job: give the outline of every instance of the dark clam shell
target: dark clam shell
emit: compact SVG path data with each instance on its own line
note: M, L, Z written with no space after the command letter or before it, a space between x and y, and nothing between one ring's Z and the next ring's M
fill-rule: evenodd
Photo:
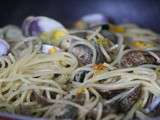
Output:
M160 117L158 116L151 116L153 117L149 116L141 111L139 111L137 112L136 113L133 119L131 120L160 120Z
M102 39L96 39L98 40L92 43L96 50L97 55L96 60L97 65L98 63L111 62L111 60L108 60L106 59L100 47L103 47L106 52L108 53L111 58L112 60L112 58L114 55L116 51L114 50L111 51L112 46L113 48L113 43L110 39L106 38Z
M160 116L160 97L152 97L152 101L148 104L145 110L146 113L150 116Z
M74 81L79 82L83 82L83 81L85 77L85 76L90 72L86 70L83 70L79 71L75 74L74 79Z
M28 29L29 35L34 36L38 35L39 33L43 32L38 23L39 23L39 19L35 19L37 20L33 20L31 23L29 28Z
M78 33L73 33L73 35L74 35L81 38L86 39L89 34L90 33L84 32L76 32Z
M87 114L86 119L89 120L96 120L97 115L98 111L99 108L97 106L94 108ZM107 114L114 113L114 111L110 105L106 105L108 106L103 106L102 115L102 117L105 117Z
M103 90L97 90L100 95L101 95L103 99L108 100L114 97L119 94L124 93L122 92L126 91L126 89L122 89L118 90L107 91Z
M47 106L45 105L51 105L52 103L48 101L48 99L44 96L38 94L34 91L33 90L32 96L32 100L34 100L39 104Z
M106 30L101 30L100 32L103 36L103 37L108 39L114 43L115 44L119 43L118 42L118 37L113 33Z
M116 109L117 107L117 112L128 112L130 110L140 97L141 93L141 86L138 86L134 88L129 91L127 95L120 99L116 101L114 105L115 107Z
M56 120L76 120L78 116L78 108L75 107L70 105L66 105L61 112L59 116L58 114L56 117Z
M125 67L138 66L138 65L147 64L159 64L159 62L154 58L156 57L154 57L150 54L148 53L150 52L144 51L132 50L134 51L130 51L128 52L124 55L123 56L121 60L121 65ZM160 53L158 52L153 52L158 56L160 56Z
M93 63L92 62L93 57L93 53L92 49L84 44L77 44L70 50L69 51L69 52L76 56L78 60L80 65L85 65Z
M96 51L97 55L96 60L96 64L103 63L106 61L105 57L100 49L99 45L95 44Z
M99 32L103 35L104 39L99 43L101 44L97 43L96 42L95 46L97 53L97 57L96 62L98 63L111 62L114 58L116 54L117 56L118 49L116 48L117 49L112 49L111 51L111 49L114 45L118 45L118 37L113 33L106 30L102 30ZM100 51L100 46L104 46L103 47L107 53L108 53L111 58L111 60L107 60L106 62L106 59L101 50Z

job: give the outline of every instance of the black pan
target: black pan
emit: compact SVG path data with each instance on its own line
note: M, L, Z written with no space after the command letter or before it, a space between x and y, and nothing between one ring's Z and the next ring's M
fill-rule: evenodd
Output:
M116 23L120 23L133 22L143 27L148 28L149 28L158 32L160 32L160 0L33 0L25 0L27 1L21 0L1 0L0 3L0 27L2 27L8 24L13 24L21 26L23 19L31 15L38 16L43 15L41 16L46 16L57 19L65 25L67 26L71 26L74 21L78 20L81 16L92 13L102 13L114 19ZM2 113L0 113L0 119L7 120L11 120L12 117L15 120L31 120L33 119L19 116L14 116ZM160 118L156 119L159 120Z
M70 26L74 21L78 19L82 16L86 14L93 13L103 13L108 16L112 17L115 21L119 23L132 22L139 24L140 26L152 29L158 32L160 32L160 0L33 0L25 0L27 1L21 0L1 0L0 9L0 26L3 26L8 24L12 24L21 25L22 22L24 18L30 15L34 15L37 16L41 15L50 17L54 18L58 20L67 26Z

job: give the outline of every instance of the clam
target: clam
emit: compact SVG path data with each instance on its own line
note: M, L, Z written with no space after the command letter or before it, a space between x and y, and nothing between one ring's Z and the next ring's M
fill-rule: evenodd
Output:
M23 34L20 28L16 26L12 25L7 25L9 26L4 27L4 31L2 32L4 32L3 37L9 42L16 41L20 40L19 41L23 38L24 38Z
M3 37L1 38L5 39L10 45L12 49L17 43L23 39L24 39L23 33L22 33L21 29L16 26L12 25L7 25L9 26L5 26L3 29Z
M128 92L126 96L124 96L116 101L114 105L115 107L116 109L117 107L117 112L128 112L130 110L140 97L141 93L141 86L137 86L133 88L129 91Z
M72 46L70 50L69 48L69 52L76 56L78 60L80 65L84 65L91 64L93 60L93 52L92 48L91 48L88 46L84 44L80 44L82 43L73 45L73 48Z
M10 46L5 40L1 39L0 40L0 56L6 56L8 54L10 47Z
M84 82L82 81L86 78L84 77L90 72L87 70L81 70L79 71L75 74L75 75L73 80L77 82Z
M99 32L103 35L103 37L108 39L115 44L119 43L118 42L118 37L113 33L107 30L103 29Z
M100 46L96 46L96 51L97 55L96 60L96 64L103 63L106 61L105 57L99 47Z
M153 51L146 52L148 51L131 50L129 51L123 55L122 59L121 60L121 65L125 67L138 66L138 65L149 64L160 64L159 60L160 54L160 52L156 51L151 52Z
M60 115L56 115L56 120L76 120L78 116L78 108L70 105L65 105L65 106L59 114Z
M159 116L155 116L153 117L149 116L141 111L137 111L133 119L134 120L160 120L160 117Z
M109 54L110 57L110 52L108 50L109 46L108 48L108 42L107 44L108 41L104 39L104 41L103 41L98 42L97 40L95 44L94 42L94 48L95 46L97 56L96 59L96 64L101 63L103 63L107 61L107 62L110 62L111 61L109 57L109 61L108 58L106 61L106 59L100 47L103 46L104 50ZM106 42L105 43L105 41L106 41Z
M99 110L98 106L97 106L90 111L89 112L86 116L86 120L96 120L97 114ZM108 105L109 106L103 106L102 114L102 118L106 116L111 113L112 114L114 110L112 110L112 107Z
M106 62L111 62L117 54L119 50L119 49L118 45L120 41L118 40L118 36L106 30L101 30L100 32L103 36L105 38L101 39L97 39L95 46L98 54L97 55L97 56L100 55L101 62L108 61ZM103 53L100 48L101 47L103 47L106 52L108 55L108 57L103 55Z
M72 45L78 41L79 40L73 39L67 39L63 40L60 44L60 47L65 50L68 50Z
M59 29L64 29L64 26L59 22L53 19L43 16L33 17L35 16L29 16L31 17L27 17L24 21L22 27L23 32L25 36L36 36L42 33L43 32L49 32Z
M159 116L160 112L160 97L152 97L152 101L148 104L145 110L145 112L151 116Z
M89 35L91 34L84 31L76 31L78 32L69 33L72 35L85 39L89 36L87 35Z
M108 100L118 95L119 94L123 93L126 89L114 90L110 91L102 90L98 89L100 90L97 90L100 95L101 95L104 100Z
M37 94L34 90L32 94L32 99L36 101L38 103L42 105L50 105L51 103L47 98L39 94ZM55 97L55 96L54 95L54 97Z
M79 29L84 29L93 28L93 27L102 25L107 23L108 21L108 17L105 16L105 15L97 13L93 13L95 14L88 14L84 16L78 21L76 22L75 27Z

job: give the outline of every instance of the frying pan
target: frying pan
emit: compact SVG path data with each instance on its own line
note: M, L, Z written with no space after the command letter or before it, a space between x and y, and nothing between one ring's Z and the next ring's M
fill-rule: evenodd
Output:
M80 18L81 16L92 13L102 13L106 15L107 16L111 17L118 23L134 22L142 27L149 28L158 32L160 32L160 0L33 0L25 0L27 1L21 0L1 0L0 9L0 25L1 27L8 24L15 24L21 26L22 22L24 18L30 15L38 16L41 15L46 16L57 19L58 20L64 24L64 25L69 26L76 20Z
M73 22L77 20L84 15L94 13L102 13L107 16L112 18L115 22L120 23L132 22L137 24L143 27L151 29L157 32L160 32L160 0L33 0L25 0L27 1L19 0L1 0L0 7L0 27L2 27L8 24L14 24L20 26L25 18L30 15L37 16L47 16L56 19L61 22L66 26L71 26ZM38 120L36 119L23 117L21 116L10 115L5 113L0 113L0 120ZM157 118L156 120L160 119L160 118Z

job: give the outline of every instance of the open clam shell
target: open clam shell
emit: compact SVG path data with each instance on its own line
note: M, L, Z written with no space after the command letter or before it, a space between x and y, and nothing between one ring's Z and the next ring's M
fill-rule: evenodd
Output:
M10 47L10 46L5 40L1 39L0 40L0 56L4 56L8 54Z
M75 28L80 29L87 29L102 25L108 23L108 17L102 14L98 13L93 13L95 14L88 14L84 16L82 16L82 18L78 21L75 23Z
M145 112L150 116L160 116L159 113L160 115L160 97L154 97L156 96L152 97L152 99L150 103L149 103L145 109Z
M129 51L123 55L122 59L121 60L121 65L125 67L138 66L138 65L149 64L160 64L159 57L160 59L160 52L158 51L145 51L135 50L131 50Z
M24 21L22 27L23 32L25 36L36 36L43 32L48 32L58 29L63 29L64 27L61 23L53 19L43 16L33 17L35 16L29 16L31 17L27 17Z
M81 43L77 43L73 45L69 50L69 52L76 56L78 60L80 65L85 65L93 63L94 59L93 61L94 53L93 49L89 46L85 44Z
M140 100L141 90L141 86L137 86L133 88L129 91L128 90L128 94L120 99L118 99L115 103L115 107L116 107L118 112L128 112L138 100L139 98Z

